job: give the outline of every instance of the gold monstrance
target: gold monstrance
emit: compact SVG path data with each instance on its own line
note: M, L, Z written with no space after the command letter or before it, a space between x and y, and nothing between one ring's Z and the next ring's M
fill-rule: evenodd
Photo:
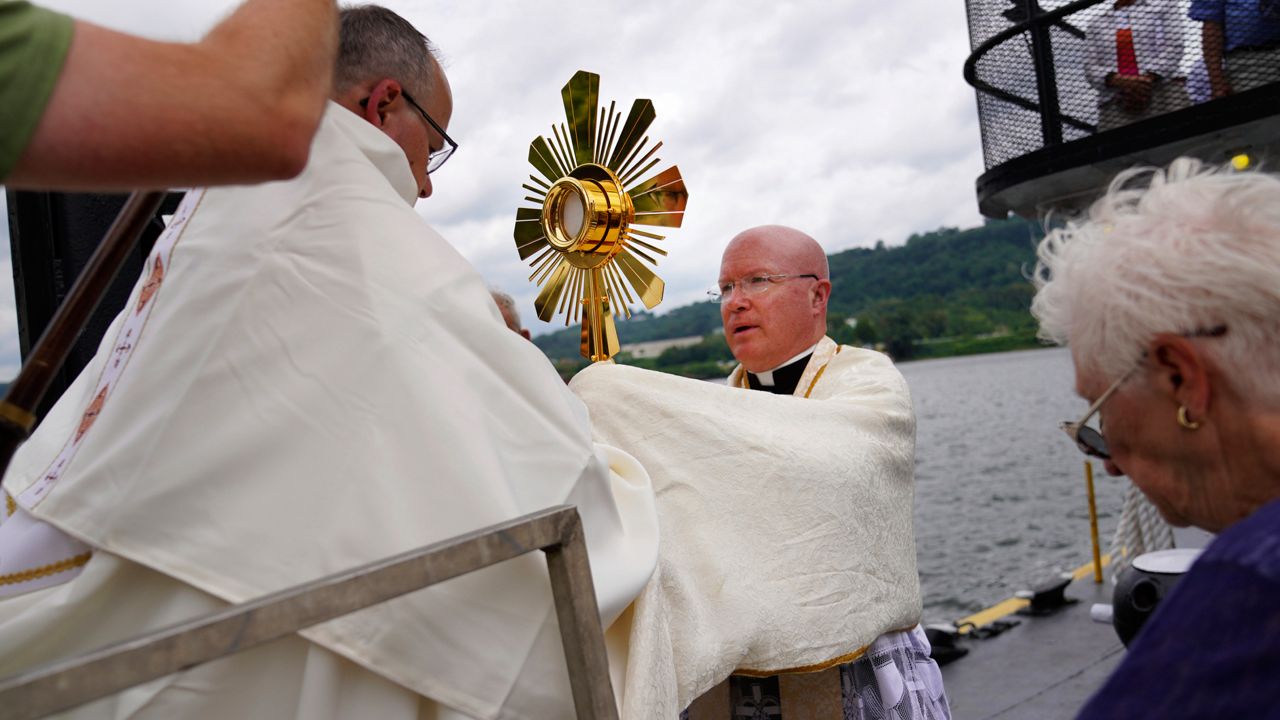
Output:
M608 111L597 106L599 75L579 70L561 91L568 125L553 126L554 143L541 136L532 141L528 160L543 177L531 174L532 185L521 185L533 194L524 198L540 207L517 209L514 237L521 260L529 259L534 271L529 279L542 286L534 304L539 318L548 322L557 312L566 312L566 325L581 318L581 354L592 361L607 360L620 350L614 318L618 311L630 318L631 288L645 308L652 309L663 299L664 283L644 262L657 265L654 256L668 254L653 243L665 237L638 229L635 225L680 227L688 195L678 168L673 166L642 182L636 182L661 161L653 155L663 145L660 141L642 154L650 138L644 134L656 116L651 100L636 99L624 123L611 101Z

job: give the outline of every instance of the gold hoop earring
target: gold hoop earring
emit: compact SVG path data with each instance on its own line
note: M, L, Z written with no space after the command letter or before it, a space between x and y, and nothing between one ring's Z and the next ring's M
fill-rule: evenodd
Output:
M1187 409L1185 405L1179 407L1177 414L1177 421L1180 426L1189 430L1196 430L1201 426L1201 422L1191 421L1187 415Z

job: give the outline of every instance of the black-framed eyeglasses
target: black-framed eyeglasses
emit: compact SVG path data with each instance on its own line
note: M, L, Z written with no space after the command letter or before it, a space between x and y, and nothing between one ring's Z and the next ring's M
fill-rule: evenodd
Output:
M428 154L426 174L430 174L441 167L458 148L458 143L453 140L438 123L433 120L427 111L402 88L401 94L420 114L433 129L441 135L445 146ZM358 102L361 107L366 107L370 98L366 97Z
M441 149L430 153L427 162L427 173L430 174L445 163L457 149L458 145L407 92L402 89L401 94L441 136L445 144Z
M1098 412L1105 401L1126 381L1135 374L1142 365L1148 355L1144 352L1131 368L1114 381L1090 406L1082 417L1076 421L1063 421L1059 426L1072 440L1084 454L1106 460L1111 458L1107 443L1101 431L1086 425L1087 421ZM1182 334L1186 337L1219 337L1227 333L1227 325L1220 325L1206 330L1199 330Z
M792 279L809 278L816 280L821 279L815 274L769 274L765 275L757 275L741 278L735 281L724 282L706 293L715 302L725 303L729 301L735 287L739 289L747 296L756 296L764 293L773 285Z

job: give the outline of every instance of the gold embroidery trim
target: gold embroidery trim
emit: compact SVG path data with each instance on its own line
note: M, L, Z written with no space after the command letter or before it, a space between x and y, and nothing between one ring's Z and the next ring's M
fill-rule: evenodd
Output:
M741 668L736 670L731 674L762 678L778 675L820 672L824 670L856 660L866 654L870 646L864 646L856 651L827 661L810 665L774 670L758 670Z
M17 507L16 501L9 495L5 493L7 516L11 516L15 514Z
M18 426L24 431L29 431L34 425L36 421L35 415L15 404L5 401L0 401L0 417L13 423Z
M836 349L831 359L829 360L818 370L803 396L807 400L810 396L810 394L827 367L834 358L839 354L841 346L837 345Z
M741 668L736 670L731 674L762 678L776 675L810 673L818 672L859 659L870 649L870 645L862 647L855 651L829 660L814 664L789 668L770 670L760 670ZM888 632L907 632L915 627L913 626L894 630Z
M70 570L87 564L92 554L92 550L73 557L47 565L4 575L0 575L0 585L18 584L38 579Z

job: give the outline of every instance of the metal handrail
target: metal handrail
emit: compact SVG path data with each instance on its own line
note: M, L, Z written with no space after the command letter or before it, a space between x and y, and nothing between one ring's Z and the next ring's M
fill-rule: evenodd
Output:
M1011 26L987 39L973 50L964 63L963 76L967 83L979 91L1037 113L1042 112L1041 104L989 84L977 77L976 64L983 56L995 47L1023 33L1040 26L1053 24L1066 16L1104 2L1106 0L1075 0L1077 1L1040 14L1033 14L1025 20ZM1055 114L1057 119L1083 131L1091 133L1096 131L1096 126L1060 112Z
M603 636L580 516L575 507L560 505L339 573L63 661L59 661L0 681L0 707L5 718L26 719L63 711L159 677L240 652L334 618L539 549L545 551L576 712L580 720L617 720L617 711L610 680Z

